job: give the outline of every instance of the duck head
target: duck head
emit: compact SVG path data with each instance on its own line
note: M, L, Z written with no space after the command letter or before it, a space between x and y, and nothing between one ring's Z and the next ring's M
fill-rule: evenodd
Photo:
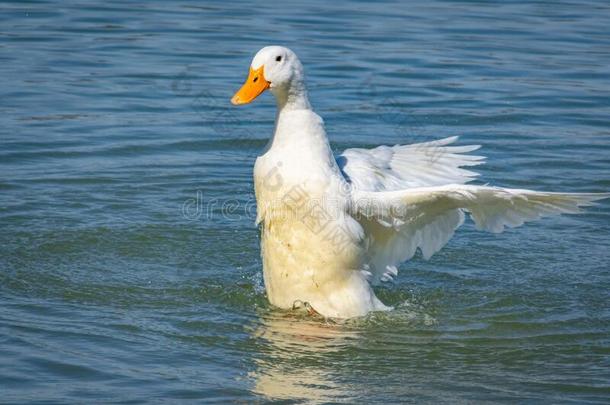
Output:
M235 94L231 100L232 104L237 105L246 104L251 102L268 89L274 94L279 106L304 103L308 105L304 82L303 66L294 52L283 46L267 46L258 51L251 63L248 77L243 85Z

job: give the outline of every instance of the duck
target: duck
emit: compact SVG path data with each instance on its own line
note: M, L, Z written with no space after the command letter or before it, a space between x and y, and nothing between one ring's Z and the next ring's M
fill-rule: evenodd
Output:
M473 220L476 229L496 233L551 215L580 212L580 207L593 205L595 201L610 197L610 193L577 193L547 192L467 184L478 175L469 168L483 163L484 157L470 154L480 145L457 146L455 137L414 144L376 147L371 149L351 148L336 156L331 149L322 118L314 112L306 89L303 65L293 51L283 46L266 46L258 51L252 59L246 81L231 99L233 105L249 104L267 90L275 97L277 108L274 131L265 149L254 163L254 184L264 283L267 297L272 306L288 310L304 307L309 313L332 319L346 319L364 316L373 311L392 310L377 297L372 287L396 278L400 264L409 260L419 251L426 260L445 246L468 216Z

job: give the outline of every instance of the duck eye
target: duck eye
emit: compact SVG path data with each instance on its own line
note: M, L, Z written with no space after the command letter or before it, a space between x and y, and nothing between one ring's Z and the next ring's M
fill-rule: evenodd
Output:
M253 81L253 82L257 82L258 78L258 76L254 78Z
M282 58L281 56L277 56L275 60L278 62L280 62Z

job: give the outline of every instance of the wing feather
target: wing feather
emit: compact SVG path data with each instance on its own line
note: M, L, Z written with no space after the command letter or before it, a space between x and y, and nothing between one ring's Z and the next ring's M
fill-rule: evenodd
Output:
M466 211L473 220L477 229L497 233L549 215L580 212L579 207L591 205L597 200L610 197L609 193L555 193L493 187L456 184L436 187L427 187L385 192L371 192L354 190L352 196L352 210L363 226L367 235L371 235L372 239L369 249L373 282L389 280L396 273L395 269L398 264L409 259L420 249L424 258L428 259L450 240L456 229L463 223Z
M457 141L458 137L454 136L440 140L409 145L382 146L372 149L349 149L337 157L337 162L348 182L358 189L373 191L386 191L417 187L469 182L479 174L472 171L459 168L463 166L474 166L483 163L484 157L464 154L478 149L480 145L456 146L448 146Z
M597 200L610 197L610 194L537 192L528 190L465 185L479 174L464 168L482 164L484 157L464 154L477 150L479 145L453 146L458 137L450 137L441 140L410 145L382 146L372 149L348 149L336 159L348 183L352 186L352 213L361 224L368 239L367 253L373 282L389 280L396 276L398 265L412 257L419 248L425 260L429 258L446 244L465 220L466 212L472 218L477 229L496 233L546 216L567 213L579 213L579 207L590 205Z

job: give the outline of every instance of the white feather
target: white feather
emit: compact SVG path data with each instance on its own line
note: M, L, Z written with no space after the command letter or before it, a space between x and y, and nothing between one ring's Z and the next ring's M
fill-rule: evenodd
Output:
M462 154L479 149L480 145L458 146L448 146L457 140L458 136L454 136L440 140L409 145L382 146L372 149L349 149L337 157L337 162L345 177L354 187L361 190L376 191L385 191L427 186L431 186L455 183L465 183L471 181L479 173L459 168L465 166L475 166L483 163L484 157Z
M372 191L387 191L426 186L433 186L451 183L466 183L477 177L478 173L460 168L464 166L475 166L483 163L484 157L464 154L479 149L480 145L456 146L449 146L459 139L454 136L440 140L409 145L381 146L370 150L362 149L348 149L336 159L346 179L355 190ZM368 251L371 263L372 282L389 281L398 274L395 266L413 257L418 247L426 259L443 247L452 236L455 230L463 223L464 215L460 209L447 211L423 227L415 227L397 216L391 219L378 217L375 221L360 220L370 240Z
M528 190L455 184L435 187L425 187L385 192L372 192L353 189L351 206L354 214L359 218L366 232L373 239L369 251L372 262L373 281L383 281L388 268L411 258L418 247L426 260L444 246L464 220L464 211L469 213L478 230L500 233L507 227L515 227L536 219L554 214L571 213L579 213L579 207L591 205L594 201L610 197L610 194L537 192ZM404 223L396 229L382 225L398 220Z

